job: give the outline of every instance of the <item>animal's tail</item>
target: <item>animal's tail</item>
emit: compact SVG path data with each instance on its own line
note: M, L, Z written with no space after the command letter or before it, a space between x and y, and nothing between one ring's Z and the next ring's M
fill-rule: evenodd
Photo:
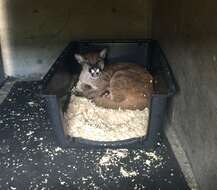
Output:
M137 110L137 109L142 110L149 105L148 101L144 99L143 100L143 101L138 102L138 101L135 103L131 102L131 103L125 101L125 100L121 102L116 102L113 100L109 98L105 97L96 97L93 101L96 105L101 107L113 109L120 109L118 108L122 109Z

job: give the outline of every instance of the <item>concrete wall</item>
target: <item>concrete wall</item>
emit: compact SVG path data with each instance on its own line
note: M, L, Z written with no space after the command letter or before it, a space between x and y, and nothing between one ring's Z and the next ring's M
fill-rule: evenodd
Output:
M4 79L4 73L2 60L1 51L0 52L0 87Z
M173 110L171 118L171 127L175 128L176 132L191 163L195 177L202 190L215 190L217 187L217 1L209 0L205 1L199 0L184 0L180 1L168 0L162 1L155 1L153 12L153 36L160 40L161 45L164 49L175 74L180 87L180 92L173 102Z
M151 7L150 0L136 0L132 1L118 0L99 0L70 0L33 0L29 1L23 0L0 0L0 32L3 57L5 71L7 75L17 76L30 75L32 76L45 73L68 42L74 39L91 38L97 39L104 38L145 38L150 36L151 26Z

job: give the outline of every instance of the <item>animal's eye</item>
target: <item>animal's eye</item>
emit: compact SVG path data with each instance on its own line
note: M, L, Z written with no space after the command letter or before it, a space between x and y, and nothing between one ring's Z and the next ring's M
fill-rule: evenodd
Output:
M91 73L94 73L94 71L95 70L91 69Z
M99 68L95 71L98 72L100 71Z

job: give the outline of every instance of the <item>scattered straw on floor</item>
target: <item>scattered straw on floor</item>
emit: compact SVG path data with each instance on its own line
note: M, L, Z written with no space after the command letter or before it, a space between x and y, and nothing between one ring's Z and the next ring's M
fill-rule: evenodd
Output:
M66 128L65 130L68 135L74 137L80 137L84 139L92 140L97 141L111 141L124 140L133 138L146 136L148 124L149 111L148 107L141 111L139 110L118 110L106 109L99 107L95 106L95 105L85 98L78 97L72 96L69 104L68 109L64 116L66 123Z

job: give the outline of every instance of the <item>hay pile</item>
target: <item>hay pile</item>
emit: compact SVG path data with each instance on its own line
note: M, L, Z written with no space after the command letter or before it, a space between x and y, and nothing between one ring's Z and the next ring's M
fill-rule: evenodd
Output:
M97 141L113 141L124 140L133 138L146 136L148 127L149 109L147 108L141 111L139 110L119 110L107 109L95 106L91 101L85 98L80 97L72 96L66 113L64 115L66 125L65 130L66 134L72 137L79 137L85 139Z

